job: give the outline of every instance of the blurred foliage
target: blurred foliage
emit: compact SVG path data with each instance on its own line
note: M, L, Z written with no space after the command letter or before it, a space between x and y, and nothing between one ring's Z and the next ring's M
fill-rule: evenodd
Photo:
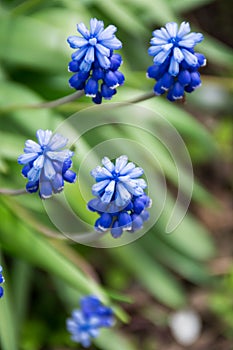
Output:
M151 90L154 83L145 77L145 71L152 61L147 54L151 31L169 21L180 22L190 17L192 30L204 32L205 39L198 49L207 56L209 64L203 74L203 87L188 97L186 105L172 104L162 97L143 102L142 106L162 114L177 130L185 141L195 166L214 158L223 150L225 155L230 158L230 112L232 107L233 75L233 50L222 41L217 39L201 26L194 12L216 2L212 0L108 0L55 0L47 2L42 0L1 0L0 7L0 135L1 140L0 157L0 182L2 188L20 188L25 186L25 180L20 176L21 168L16 161L23 148L26 139L35 137L35 132L38 128L54 130L59 124L73 113L92 105L86 97L53 109L31 109L30 105L59 98L72 92L67 84L71 73L66 72L71 53L66 42L67 36L75 34L77 22L88 23L91 17L103 19L106 24L114 23L118 28L117 35L124 45L121 53L124 59L122 70L126 77L125 86L120 89L114 101L127 101ZM132 299L127 290L133 285L139 285L155 300L172 309L187 305L186 283L208 287L212 286L212 281L206 264L216 251L212 236L197 218L188 213L172 235L165 235L167 220L174 204L178 181L176 169L163 146L147 133L128 127L114 128L109 125L84 136L78 146L74 166L77 170L85 156L94 146L108 138L121 137L135 141L139 140L155 154L168 182L170 190L167 196L165 209L157 222L143 238L129 245L102 251L61 239L45 236L56 229L50 221L38 196L0 197L0 246L2 253L1 262L5 272L5 295L0 304L0 338L2 350L24 350L65 347L78 349L78 345L71 342L65 328L65 320L83 293L95 293L108 303L120 303L123 307L125 299ZM109 350L138 350L137 341L120 329L118 324L115 329L104 332L95 342L96 349ZM232 333L230 292L233 288L231 278L224 281L223 292L217 293L212 301L213 310L226 322ZM75 211L88 222L94 222L94 216L85 209L85 202L78 187L66 186L66 194ZM200 206L216 205L217 201L199 182L194 182L193 201ZM220 121L213 129L213 135L198 121L202 116ZM125 323L129 317L119 305L114 305L117 316ZM188 174L184 168L182 174L182 192L188 194ZM152 158L147 161L153 174L157 174L157 167ZM143 121L152 131L157 125L153 119ZM98 162L98 156L93 155L93 168ZM156 201L160 201L162 194L157 192ZM134 150L127 150L129 157L133 155ZM90 192L88 183L83 191ZM127 152L119 147L119 154Z
M233 288L233 268L223 277L219 278L218 288L215 292L211 294L209 300L210 308L215 315L220 319L222 323L221 325L221 329L219 329L219 333L223 334L228 337L232 339L233 337L233 322L232 318L233 308L233 302L232 298Z

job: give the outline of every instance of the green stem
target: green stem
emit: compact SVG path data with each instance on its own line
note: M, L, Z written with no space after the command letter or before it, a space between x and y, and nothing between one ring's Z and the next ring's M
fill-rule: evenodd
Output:
M26 194L29 193L25 190L27 189L20 189L16 190L10 189L0 188L0 195L4 195L15 196Z

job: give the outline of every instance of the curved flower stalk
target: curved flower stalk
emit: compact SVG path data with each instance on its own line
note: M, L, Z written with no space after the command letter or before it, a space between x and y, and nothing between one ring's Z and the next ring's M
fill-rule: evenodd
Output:
M42 199L46 199L52 196L53 193L58 193L62 191L64 187L64 181L71 183L76 182L76 174L70 170L72 163L71 157L73 156L73 152L64 148L67 144L68 140L59 134L52 134L52 131L39 129L36 133L38 143L32 140L27 140L25 143L24 153L18 157L18 163L24 166L22 170L23 176L27 178L28 182L26 185L26 190L31 193L39 191L39 194Z
M110 100L116 92L116 88L124 83L124 75L118 71L119 68L122 63L122 59L120 55L114 53L114 50L122 48L122 42L116 38L115 33L117 29L114 25L110 25L104 29L104 23L93 17L90 21L90 30L88 30L84 23L77 24L77 29L81 36L70 36L67 40L71 48L76 49L76 50L71 57L72 59L68 67L69 71L76 73L69 79L70 86L78 90L84 90L86 96L92 97L94 103L99 104L102 102L102 98Z
M90 295L83 297L80 301L80 309L74 310L71 318L67 319L67 329L71 334L71 339L76 342L82 344L82 346L86 348L90 346L92 338L96 338L100 332L100 328L107 327L112 327L115 321L112 309L109 307L103 305L99 299L95 296Z
M194 51L195 46L203 40L203 35L200 33L190 33L190 26L188 22L182 22L179 29L177 23L174 22L168 23L160 29L153 32L153 37L150 41L151 45L148 50L149 55L153 56L154 64L147 69L147 76L156 80L157 81L154 87L154 93L157 95L161 95L167 92L167 98L172 102L179 99L183 99L185 92L191 93L201 85L200 73L198 71L199 68L206 65L206 60L204 55Z
M149 220L149 214L147 210L151 205L152 203L151 199L145 194L144 190L147 186L147 185L144 179L140 178L144 172L142 168L136 167L134 163L128 162L128 158L125 154L116 159L115 164L111 162L109 158L105 157L102 160L103 167L98 166L90 172L97 182L92 186L92 194L97 197L88 202L88 209L99 214L101 216L96 220L95 227L96 230L102 232L109 230L114 238L120 237L125 230L132 233L142 228L144 221Z
M5 281L3 276L2 273L3 270L1 264L0 266L0 298L2 298L4 294L4 290L2 286L1 285L1 284L5 283L3 282Z

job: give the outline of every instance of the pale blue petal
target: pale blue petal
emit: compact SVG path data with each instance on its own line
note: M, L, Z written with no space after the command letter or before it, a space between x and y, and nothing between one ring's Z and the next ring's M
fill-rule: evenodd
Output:
M190 32L190 27L189 22L182 22L180 26L179 30L177 34L177 37L181 38L182 37Z
M171 49L167 51L162 51L157 54L154 58L154 60L153 60L155 64L162 64L166 59L170 53Z
M117 29L114 25L110 25L98 35L98 41L103 40L105 40L110 39L114 37L114 33L115 33Z
M160 28L162 35L163 33L163 36L169 40L170 38L170 36L166 29L162 27L161 30Z
M104 46L109 47L107 48L114 50L114 49L118 50L116 49L120 49L122 48L122 44L120 40L115 37L111 39L109 39L101 40L100 43Z
M184 59L184 57L181 51L178 47L175 47L173 51L173 56L175 60L179 63Z
M103 21L100 21L95 18L92 18L90 21L90 34L97 36L104 27L104 25Z
M138 167L136 167L136 168L132 170L129 174L130 178L135 178L139 177L144 174L144 170L142 168Z
M92 194L96 196L98 196L105 188L110 182L110 180L108 179L101 181L97 183L92 186Z
M89 72L91 68L92 63L89 63L83 60L81 64L80 65L80 71Z
M88 40L89 36L90 36L90 32L89 31L85 25L84 23L81 23L77 25L77 29L80 34L86 39Z
M18 163L21 164L26 164L30 162L36 158L38 157L38 153L25 153L27 154L23 154L18 157Z
M46 178L50 180L53 179L56 174L56 172L51 161L47 158L46 158L44 162L44 174Z
M181 46L187 48L192 48L194 47L196 43L192 40L189 40L186 39L179 41L179 46Z
M93 328L89 330L89 334L94 338L98 337L99 334L99 330L97 328Z
M124 183L125 188L132 194L136 196L139 196L143 194L144 192L141 186L138 186L138 183L133 180L129 180L129 181Z
M104 180L110 178L112 178L112 175L110 171L104 167L98 166L96 168L91 171L91 176L93 176L97 181Z
M46 152L46 156L50 158L51 160L60 161L58 162L63 162L69 158L72 157L73 153L72 151L68 150L64 150L60 151L50 151Z
M40 187L39 189L41 198L46 199L51 197L52 195L52 186L50 182L51 181L41 181L40 183Z
M155 37L154 37L150 40L150 44L155 45L164 45L168 43L166 39L162 39Z
M120 175L126 175L130 173L130 177L131 175L131 171L135 168L135 164L131 162L130 162L120 171Z
M96 46L95 46L98 51L101 55L105 55L105 56L109 57L110 53L110 50L104 46L100 44L96 44Z
M107 170L109 170L109 172L112 172L113 171L115 167L113 163L112 163L108 157L104 157L102 160L102 163Z
M105 56L101 55L98 51L96 51L96 55L99 63L102 68L107 69L110 67L111 63L109 59Z
M115 166L115 171L116 173L120 173L121 170L127 165L128 161L128 157L125 155L123 155L121 156L116 159Z
M28 180L32 182L37 182L35 181L39 180L40 173L40 169L35 169L34 167L32 168L31 168L27 175Z
M95 56L95 50L93 46L89 46L88 50L87 51L84 59L85 61L86 62L90 64L93 62L94 62Z
M149 46L148 53L149 55L154 56L158 54L159 52L163 50L161 46L151 46L150 48Z
M53 151L60 149L66 146L66 145L68 141L68 139L61 135L56 133L56 134L53 135L48 144L49 145L47 145L50 150Z
M119 206L124 206L129 202L132 197L128 190L125 187L123 183L118 182L116 185L116 204L119 208Z
M166 30L162 31L163 30L158 30L158 29L154 31L153 30L152 34L154 37L159 39L166 40L166 43L169 38L170 38Z
M39 129L38 131L37 129L36 136L40 145L42 146L46 146L49 142L50 139L52 135L52 131L48 130L43 130Z
M88 44L88 42L85 38L76 36L69 36L67 40L71 47L75 49L84 47L84 46Z
M177 23L173 22L169 22L171 23L167 23L165 26L171 38L173 38L177 36L177 33L178 27Z
M185 36L184 36L183 40L191 40L195 42L196 44L201 42L201 40L202 42L204 38L203 34L199 33L197 33L193 32L193 33L188 34Z
M191 66L196 66L198 62L198 60L196 56L189 51L185 49L182 49L182 52L184 56L185 61Z
M38 170L39 169L41 169L43 167L44 163L44 155L40 155L33 163L33 167Z
M112 180L105 189L105 191L102 197L101 198L102 202L106 203L110 203L111 200L114 193L115 188L115 184L116 184L114 180Z
M88 47L83 47L73 53L71 56L73 60L77 60L77 61L81 60L84 56L86 54L87 50Z
M179 63L175 60L173 56L172 57L170 61L169 70L168 69L169 74L173 76L177 76L179 72Z
M34 141L30 140L28 140L25 142L25 146L24 151L26 153L37 153L41 152L41 148L39 144Z

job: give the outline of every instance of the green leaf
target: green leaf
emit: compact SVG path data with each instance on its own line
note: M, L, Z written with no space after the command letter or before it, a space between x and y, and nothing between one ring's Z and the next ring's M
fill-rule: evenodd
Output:
M100 336L94 340L94 343L102 350L120 350L118 349L125 350L137 350L138 348L134 344L131 339L127 339L127 337L119 331L108 329L101 329Z
M150 293L161 302L172 308L176 308L180 307L184 305L186 301L185 297L184 292L181 286L169 272L153 259L141 248L140 244L136 242L126 246L118 248L111 249L110 254L119 262L124 265L124 267L136 277L137 281L139 281L148 291Z
M168 4L168 6L172 9L177 13L190 11L196 8L201 7L210 3L214 1L215 0L175 0L177 1L171 0L166 0Z

